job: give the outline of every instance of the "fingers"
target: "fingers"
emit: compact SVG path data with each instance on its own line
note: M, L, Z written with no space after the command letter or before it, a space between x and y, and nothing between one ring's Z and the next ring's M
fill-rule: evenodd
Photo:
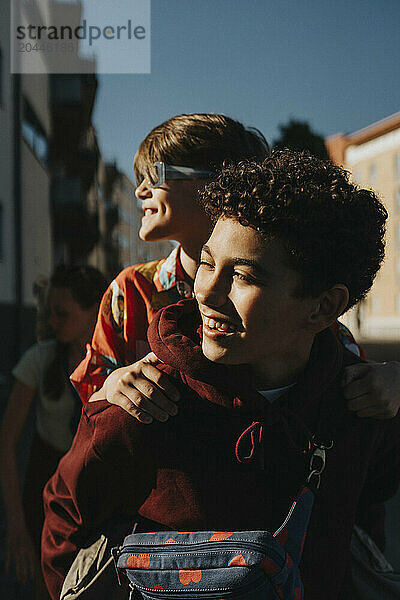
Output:
M378 398L370 394L366 393L348 401L347 406L348 410L355 413L358 417L365 418L373 418L381 420L390 419L396 415L397 411L397 406L395 403L383 402Z
M374 406L373 398L368 395L363 395L351 399L347 404L347 407L349 411L358 413L367 410L372 409Z
M113 394L108 400L111 404L115 404L127 412L133 417L141 422L145 424L149 424L153 422L153 417L147 413L143 410L139 409L133 401L122 393L121 392Z
M169 380L167 376L150 364L141 365L141 373L138 375L133 372L127 371L119 378L109 390L107 394L108 401L121 407L138 420L144 423L151 423L154 418L164 423L169 417L177 414L177 407L174 401L170 400L165 394L165 389L171 398L179 399L179 393Z
M343 372L342 383L343 387L345 387L354 381L364 377L369 371L370 367L370 363L359 363L345 367Z
M371 408L359 411L357 414L358 417L363 418L373 418L379 420L385 420L392 419L394 415L390 412L386 411L380 411L379 408L375 407L371 407Z
M392 411L388 408L383 408L377 405L371 405L369 406L361 407L357 409L348 409L355 413L357 417L364 418L372 418L382 420L392 419L394 415Z
M155 383L162 391L166 395L168 399L172 400L171 406L175 407L175 402L179 401L180 397L178 389L174 386L168 376L164 373L155 367L150 364L144 364L142 368L142 372L145 377L151 382Z
M105 380L102 389L98 391L99 396L106 399L111 403L119 406L138 420L144 423L151 423L154 419L163 422L178 412L176 403L179 399L179 391L172 383L166 374L160 371L155 365L161 363L154 353L150 353L143 359L131 365L117 369Z
M347 400L351 400L369 393L372 391L372 385L368 373L367 373L361 377L363 378L353 380L349 383L343 388L343 395Z
M142 364L143 363L158 364L164 363L152 352L151 352L141 359Z
M348 409L356 414L360 417L372 417L376 419L388 419L393 418L397 414L400 404L400 367L399 363L393 362L385 363L370 363L353 365L345 369L344 377L342 382L343 386L343 394L348 403Z
M169 414L163 410L156 404L139 392L138 390L128 387L125 393L114 394L110 401L110 402L119 406L122 408L132 416L141 422L148 424L152 422L155 419L161 422L165 422L168 418Z
M117 391L132 403L142 412L147 412L152 417L160 421L166 421L169 416L173 416L177 414L177 408L175 403L168 399L162 391L158 387L143 376L137 377L129 373L127 373L122 377ZM115 403L114 397L112 402Z

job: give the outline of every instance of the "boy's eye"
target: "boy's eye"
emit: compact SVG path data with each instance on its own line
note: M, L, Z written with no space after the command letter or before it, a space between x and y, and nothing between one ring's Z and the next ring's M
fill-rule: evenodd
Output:
M257 283L256 280L249 276L245 275L242 273L236 271L233 273L234 277L235 277L241 281L247 282L247 283L251 284L255 284Z
M206 266L210 268L213 268L213 265L209 262L208 262L205 260L200 259L199 264L199 266Z

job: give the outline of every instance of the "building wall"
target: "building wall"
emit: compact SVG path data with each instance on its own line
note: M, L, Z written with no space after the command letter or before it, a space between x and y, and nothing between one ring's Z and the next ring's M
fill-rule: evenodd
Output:
M385 339L399 338L400 334L400 126L398 130L385 134L360 146L349 146L345 152L345 164L351 168L355 181L363 186L370 187L379 193L389 214L386 241L386 256L384 264L364 305L361 332L364 337L377 337Z
M24 75L22 78L22 93L25 98L27 98L47 136L49 136L51 124L50 121L49 100L49 80L47 75L36 74L34 75Z
M1 180L0 201L0 333L3 340L7 340L0 351L0 384L9 378L11 369L23 351L34 341L35 321L35 301L32 291L34 281L37 275L48 274L51 268L49 200L49 179L45 166L36 158L33 149L38 140L24 129L25 110L29 104L30 117L39 124L43 135L48 135L50 126L47 76L10 75L9 37L10 2L0 2L1 87L0 110L0 176ZM17 243L21 247L22 261L18 260ZM19 196L20 202L20 221L16 210ZM25 140L23 135L28 135L32 149ZM16 117L19 113L18 124Z
M9 65L10 61L9 50L9 2L0 2L0 11L1 86L0 111L0 133L1 137L0 152L0 179L1 183L0 196L1 216L0 229L0 304L8 304L14 301L14 241L14 234L13 225L14 221L13 190L13 115L12 80L9 74Z
M332 158L350 171L355 182L363 187L374 189L380 196L389 214L387 226L385 261L366 300L342 318L360 338L366 340L398 340L400 336L400 115L393 116L348 136L340 134L329 139L327 145Z
M24 140L22 146L22 163L23 167L21 176L22 182L22 214L23 264L22 268L23 278L23 296L24 304L33 307L36 303L33 293L33 285L38 276L48 276L52 269L52 244L49 206L50 188L50 179L47 171L34 154Z

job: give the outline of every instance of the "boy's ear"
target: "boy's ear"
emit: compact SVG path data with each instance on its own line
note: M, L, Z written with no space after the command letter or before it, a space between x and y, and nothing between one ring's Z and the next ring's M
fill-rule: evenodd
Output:
M315 334L330 326L345 310L348 304L349 298L349 293L347 287L343 284L337 284L320 294L316 300L315 307L309 318L309 323Z

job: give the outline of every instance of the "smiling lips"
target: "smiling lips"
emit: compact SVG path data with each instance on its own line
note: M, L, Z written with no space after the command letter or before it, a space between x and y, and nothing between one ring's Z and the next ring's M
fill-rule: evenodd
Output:
M157 209L150 208L146 208L145 210L144 208L144 216L151 216L151 215L156 213L157 211Z
M158 212L158 208L155 206L153 206L147 202L142 202L142 209L144 213L144 216L150 216Z
M230 323L226 321L221 321L213 318L207 317L203 313L203 321L207 328L213 331L216 331L227 334L229 333L233 333L237 331L236 327Z

